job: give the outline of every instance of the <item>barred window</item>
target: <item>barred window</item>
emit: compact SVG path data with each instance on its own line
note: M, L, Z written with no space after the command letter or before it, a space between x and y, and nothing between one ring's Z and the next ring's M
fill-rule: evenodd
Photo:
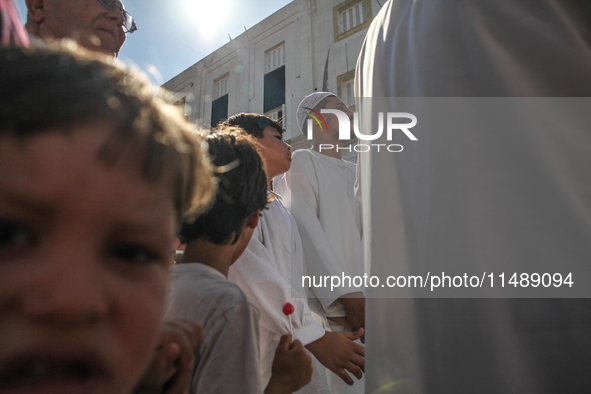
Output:
M265 73L268 73L284 65L285 63L284 50L285 46L283 43L269 50L265 54Z
M367 19L367 15L366 0L364 0L351 7L341 12L340 11L339 30L339 34L342 34L366 22L368 18Z
M333 8L333 15L335 42L336 42L359 32L367 27L371 24L372 19L371 0L347 0Z
M213 99L215 100L227 94L228 92L228 75L225 76L214 81L214 86Z
M354 85L355 69L348 72L337 77L337 94L340 99L353 111L355 111L355 100Z

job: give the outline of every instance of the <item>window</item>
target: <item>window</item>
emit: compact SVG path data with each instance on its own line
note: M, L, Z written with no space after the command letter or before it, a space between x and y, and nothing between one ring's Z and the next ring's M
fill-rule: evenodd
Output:
M265 116L269 117L271 119L280 123L280 124L284 123L283 120L284 109L285 105L280 106L282 107L277 108L266 113L265 112Z
M351 29L358 26L367 21L367 10L365 6L365 0L355 5L340 13L339 33L342 34Z
M355 111L355 106L354 81L355 71L353 70L337 77L337 96L353 111Z
M269 50L265 54L265 70L266 72L264 76L264 95L263 112L266 113L277 109L285 104L285 72L284 49L284 44L282 43L277 46Z
M370 25L371 19L371 2L368 0L348 0L333 9L334 19L335 41L338 41L351 35Z
M212 103L212 109L210 126L213 128L217 126L219 122L225 120L228 116L228 82L229 74L227 73L214 81L214 87L213 96L214 100Z
M355 112L356 108L355 96L354 89L354 85L355 69L348 72L337 77L337 96L348 106L351 111ZM353 134L351 139L343 144L344 146L348 146L356 143L357 139Z
M214 81L214 89L213 96L214 100L219 98L227 94L228 94L228 74L226 74L226 75Z
M277 46L269 50L265 53L265 73L268 73L284 65L285 64L284 55L284 44L282 43Z
M227 119L228 115L228 93L220 98L217 99L212 102L212 112L210 125L213 129L217 126L220 121Z

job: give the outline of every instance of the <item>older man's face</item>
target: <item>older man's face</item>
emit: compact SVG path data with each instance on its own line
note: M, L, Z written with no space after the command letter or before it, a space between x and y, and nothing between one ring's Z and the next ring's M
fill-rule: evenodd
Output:
M41 37L71 38L77 41L81 45L91 50L99 51L109 55L117 56L125 40L125 34L123 26L123 17L118 7L109 10L103 6L99 0L46 0L45 9L45 18L40 25L40 32Z

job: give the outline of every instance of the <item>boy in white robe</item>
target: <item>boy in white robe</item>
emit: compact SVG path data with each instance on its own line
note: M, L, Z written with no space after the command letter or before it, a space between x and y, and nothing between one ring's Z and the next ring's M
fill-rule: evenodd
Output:
M260 158L249 140L243 136L227 133L220 133L207 136L208 147L218 178L218 191L213 206L204 214L194 220L188 218L183 224L180 235L187 245L181 262L172 267L172 286L167 316L198 322L204 326L205 338L200 348L191 383L191 393L261 393L259 353L258 310L236 285L227 280L228 269L246 247L258 222L260 211L267 205L266 178ZM309 382L312 374L311 359L298 339L291 343L291 335L283 335L274 354L273 373L264 392L268 394L292 393Z
M341 158L342 143L339 139L339 123L336 114L321 113L321 109L340 110L352 121L353 114L345 104L332 93L318 92L309 95L299 104L297 115L298 125L303 132L310 112L322 115L322 122L313 122L312 148L293 152L290 170L278 179L276 190L284 199L284 203L297 222L305 253L308 274L313 278L339 277L339 286L333 288L326 286L312 286L313 291L321 306L320 314L327 317L332 331L357 330L365 326L365 301L363 295L363 287L354 287L353 277L363 278L365 272L361 225L361 206L355 196L354 187L356 175L356 165ZM328 379L333 392L346 393L364 393L363 380L348 388L338 379Z
M315 372L311 383L301 392L318 393L329 393L323 365L349 384L354 384L346 370L361 379L364 366L364 347L353 342L363 334L363 330L353 333L338 333L326 332L314 318L310 311L306 297L300 286L292 286L292 275L303 275L298 267L304 267L302 249L298 231L288 212L276 198L269 205L269 209L262 212L262 217L247 248L241 257L230 269L229 278L240 286L242 290L257 300L261 308L261 353L263 380L268 379L270 363L270 351L284 333L292 331L295 338L300 340L322 365L314 363ZM228 119L228 125L241 127L255 139L265 166L268 182L274 177L283 173L289 169L291 157L290 147L282 141L282 130L280 125L264 116L256 114L238 114ZM283 315L282 308L287 301L295 305L295 312L289 316Z

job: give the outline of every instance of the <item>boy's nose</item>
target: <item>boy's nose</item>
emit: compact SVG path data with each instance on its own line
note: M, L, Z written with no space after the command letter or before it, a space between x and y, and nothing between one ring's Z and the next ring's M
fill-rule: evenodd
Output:
M109 307L108 298L104 286L106 278L103 273L105 268L84 254L80 254L76 257L74 253L55 253L46 261L41 263L44 268L25 298L24 307L26 313L30 318L72 323L87 323L95 321L107 313Z

